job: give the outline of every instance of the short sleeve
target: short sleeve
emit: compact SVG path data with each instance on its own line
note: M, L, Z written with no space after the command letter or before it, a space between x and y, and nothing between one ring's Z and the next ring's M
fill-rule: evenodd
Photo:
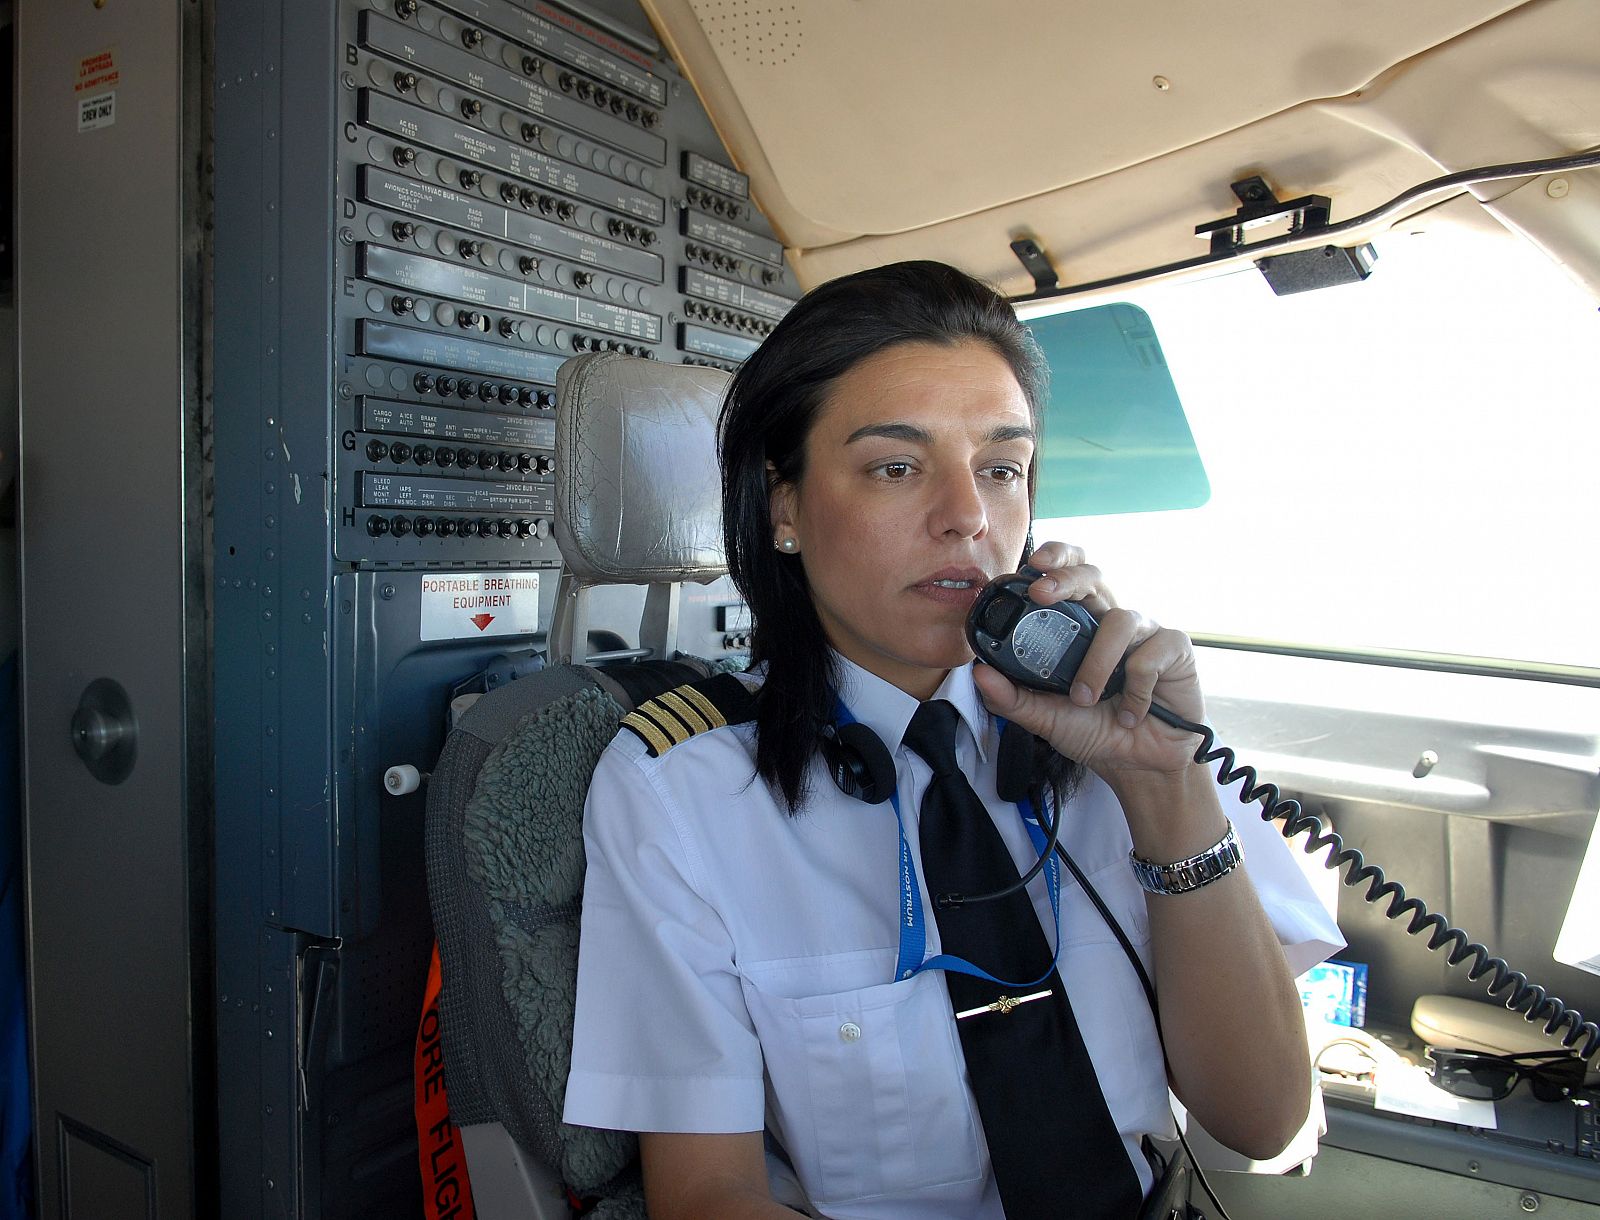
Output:
M1279 831L1280 823L1263 821L1258 804L1240 805L1234 790L1219 787L1219 798L1233 823L1243 851L1246 869L1286 957L1291 974L1297 976L1339 951L1346 943L1336 924L1337 879L1321 867L1322 856L1299 855L1297 844L1285 839ZM1326 884L1313 884L1312 876Z
M590 787L583 824L587 863L582 912L574 1039L563 1119L572 1124L625 1130L721 1133L759 1131L764 1124L763 1060L735 971L733 945L723 921L705 897L682 833L681 816L657 788L630 737L623 735L603 754Z

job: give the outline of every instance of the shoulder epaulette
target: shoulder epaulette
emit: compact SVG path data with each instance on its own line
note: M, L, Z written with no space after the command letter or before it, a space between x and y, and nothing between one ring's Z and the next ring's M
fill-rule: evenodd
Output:
M732 674L719 674L709 678L682 685L648 700L622 718L620 723L643 741L651 757L657 757L693 736L732 724L747 722L755 718L755 698L743 682Z

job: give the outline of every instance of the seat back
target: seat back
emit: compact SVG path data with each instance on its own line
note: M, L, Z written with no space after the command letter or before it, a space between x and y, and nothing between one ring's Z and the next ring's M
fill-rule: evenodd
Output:
M581 814L593 769L624 715L650 696L713 672L706 662L675 656L677 581L711 581L724 573L720 543L720 491L715 462L715 421L728 376L713 370L604 354L579 357L563 366L558 377L556 536L565 560L550 648L552 665L492 688L460 712L429 781L425 835L429 894L441 961L439 1012L446 1092L465 1150L477 1213L487 1220L513 1216L547 1220L570 1216L566 1192L602 1199L592 1215L619 1220L645 1217L633 1135L567 1126L560 1121L570 1056L583 871ZM604 583L649 584L640 639L651 660L573 665L573 641L588 640L585 590Z

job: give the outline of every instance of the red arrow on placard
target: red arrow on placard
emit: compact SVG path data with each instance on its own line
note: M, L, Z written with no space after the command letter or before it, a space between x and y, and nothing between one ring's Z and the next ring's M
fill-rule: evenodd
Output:
M485 630L490 623L494 620L495 616L485 613L480 613L471 617L469 621L473 623L480 631Z

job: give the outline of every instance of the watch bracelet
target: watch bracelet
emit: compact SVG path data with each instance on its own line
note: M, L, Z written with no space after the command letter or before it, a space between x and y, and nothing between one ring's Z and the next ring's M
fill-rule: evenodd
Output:
M1169 864L1159 864L1144 860L1130 850L1129 860L1139 884L1146 892L1166 896L1173 896L1199 889L1227 875L1242 861L1243 853L1230 820L1224 836L1213 846L1188 858Z

